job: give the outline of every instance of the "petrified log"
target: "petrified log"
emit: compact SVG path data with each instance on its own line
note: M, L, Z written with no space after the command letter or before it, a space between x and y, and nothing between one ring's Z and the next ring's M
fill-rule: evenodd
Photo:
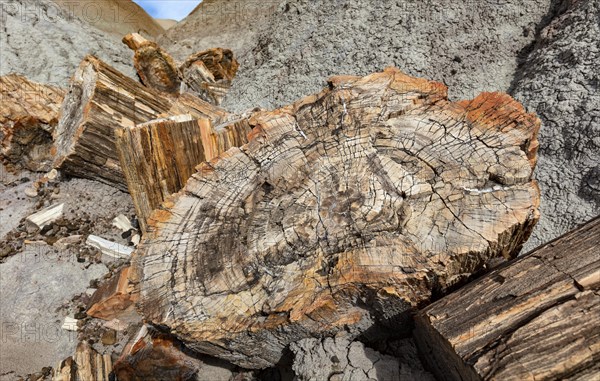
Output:
M416 321L416 340L432 370L436 372L440 380L575 380L592 379L600 373L600 216L592 221L553 241L495 270L478 280L436 302L418 314Z
M276 364L287 344L308 337L323 337L347 329L350 339L379 324L392 326L416 307L429 303L433 289L442 292L480 270L491 257L516 255L538 218L539 190L531 175L535 165L539 120L506 94L485 93L470 101L455 103L447 101L447 88L440 83L410 77L393 68L363 78L346 76L330 78L328 89L272 112L256 112L248 119L253 130L246 145L228 150L213 162L201 164L182 191L168 199L150 218L149 231L133 256L132 280L140 285L140 311L149 322L167 327L191 349L220 357L247 368L261 368Z
M19 167L23 167L33 171L49 171L52 161L50 153L52 145L52 132L57 124L60 107L64 97L65 91L59 87L32 82L19 75L12 74L0 77L0 102L2 106L0 113L0 137L2 149L1 153L4 160Z
M77 346L75 355L66 359L61 362L53 374L52 381L109 381L112 368L112 360L109 354L102 355L97 352L86 342L80 342Z
M221 126L215 131L209 119L193 119L184 121L162 120L147 123L131 128L120 128L116 130L116 145L128 185L129 192L132 196L142 231L147 231L146 219L168 196L181 190L199 163L213 159L217 155L233 146L238 147L247 142L247 135L250 131L248 123L231 123Z
M133 33L125 36L122 41L131 49L135 52L134 57L134 66L143 84L151 88L164 92L174 94L179 94L181 83L177 66L173 58L155 43L146 39L137 33Z
M191 96L180 97L176 100L164 96L152 89L148 88L125 76L93 56L87 56L82 62L71 81L69 92L64 100L59 123L54 133L56 156L54 166L71 175L98 180L126 191L127 187L123 173L119 163L115 145L114 131L115 127L131 127L164 116L189 113L193 116L219 120L226 114L223 110Z
M230 49L214 48L197 53L192 55L183 63L179 69L183 79L181 92L189 92L212 104L220 105L231 85L231 83L237 72L239 65Z

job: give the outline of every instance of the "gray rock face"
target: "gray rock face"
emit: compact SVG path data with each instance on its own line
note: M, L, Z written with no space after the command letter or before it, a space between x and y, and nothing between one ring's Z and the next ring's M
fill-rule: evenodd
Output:
M416 372L408 369L410 365L400 365L398 359L378 352L357 341L351 342L345 338L339 337L321 340L312 338L301 340L290 345L291 350L295 356L292 367L299 381L316 381L320 380L339 381L358 381L377 380L381 381L414 380L433 380L429 374ZM421 364L416 356L410 359L415 361L414 366Z
M553 2L549 0L496 0L441 2L436 0L378 1L354 1L346 0L318 2L307 0L289 0L282 3L257 35L252 45L245 48L239 58L240 70L225 103L226 107L238 111L257 106L268 108L277 107L319 90L329 76L340 74L363 75L394 65L411 75L445 82L450 88L450 97L456 99L471 98L483 91L507 91L510 85L517 65L519 52L534 41L537 27L551 11Z
M513 95L531 111L536 112L542 121L539 139L540 146L536 177L539 181L542 194L541 219L525 249L531 249L566 232L575 226L600 214L600 17L600 1L596 0L572 1L570 6L541 32L540 38L515 81Z
M44 83L50 83L65 87L77 67L86 54L93 54L110 64L127 75L133 77L132 52L114 36L105 33L77 18L71 16L50 0L11 0L0 4L0 15L2 32L0 34L0 75L15 73L24 75L31 80Z

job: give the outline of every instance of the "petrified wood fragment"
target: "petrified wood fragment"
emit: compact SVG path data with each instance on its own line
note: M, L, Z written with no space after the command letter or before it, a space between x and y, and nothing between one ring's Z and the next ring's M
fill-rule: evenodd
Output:
M429 364L441 380L528 380L591 379L600 372L600 216L594 220L506 265L502 266L473 283L438 301L417 315L416 340Z
M221 125L215 130L209 119L192 119L183 121L163 120L153 121L130 128L117 128L116 133L116 142L121 164L127 180L129 192L133 199L140 225L143 231L147 230L146 219L168 196L181 190L199 163L213 159L217 155L233 146L238 147L246 143L250 128L246 121Z
M136 295L133 291L133 287L129 281L129 275L130 267L124 267L107 280L97 289L88 303L87 314L100 319L109 320L116 318L125 310L133 304Z
M149 87L166 93L177 94L179 93L181 83L177 66L173 58L155 43L146 39L137 33L133 33L125 36L122 41L131 49L135 52L134 57L134 66L143 84Z
M237 72L239 65L231 50L219 48L213 48L192 55L183 63L179 69L183 79L181 92L189 92L212 104L220 105L231 85L231 83Z
M180 97L176 100L165 96L154 90L146 87L125 76L93 56L87 56L82 62L72 79L69 91L62 105L60 121L54 133L56 156L54 166L71 175L97 180L127 191L127 186L119 161L115 143L114 130L118 127L130 128L138 124L164 116L189 113L193 116L219 120L226 115L225 111L189 95Z
M86 342L80 342L77 346L75 355L66 359L61 362L53 373L52 381L107 381L111 380L110 374L112 370L112 363L111 356L107 354L102 355L97 352Z
M50 153L52 145L52 132L57 124L60 107L64 97L65 91L59 87L32 82L19 75L12 74L0 77L0 129L1 153L4 160L18 167L23 167L33 171L49 171L52 161Z
M247 368L261 368L276 364L286 344L303 338L329 336L346 329L350 338L377 324L388 324L430 300L433 288L442 292L480 269L493 256L515 257L538 218L539 189L531 177L535 165L539 120L506 94L484 93L473 100L456 103L447 101L447 88L439 83L410 77L394 68L361 78L347 76L330 78L328 89L272 112L256 112L248 119L253 130L246 145L228 150L217 159L201 165L182 191L168 199L151 217L149 232L134 255L132 278L140 287L140 311L149 322L167 327L191 349L220 357Z

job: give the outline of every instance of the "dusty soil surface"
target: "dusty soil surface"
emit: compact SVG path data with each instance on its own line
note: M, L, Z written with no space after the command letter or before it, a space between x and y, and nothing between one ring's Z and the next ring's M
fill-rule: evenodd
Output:
M88 54L95 55L131 77L135 76L131 61L133 54L115 35L106 33L65 11L55 3L49 0L13 0L2 3L2 26L3 30L0 34L0 76L12 73L22 74L32 81L52 84L62 87L66 87L69 79L83 58Z

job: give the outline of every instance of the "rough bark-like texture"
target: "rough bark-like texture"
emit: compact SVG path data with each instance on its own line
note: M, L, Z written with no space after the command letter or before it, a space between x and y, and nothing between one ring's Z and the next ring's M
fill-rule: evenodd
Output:
M230 49L214 48L191 55L180 67L180 71L183 78L183 84L182 91L186 91L191 93L212 104L220 105L231 85L231 83L236 74L239 65Z
M74 356L68 358L61 362L53 374L52 381L110 381L109 375L112 370L112 361L110 355L102 355L97 352L86 342L79 342Z
M56 157L54 165L70 175L98 180L126 191L127 186L119 161L115 143L114 130L118 127L132 128L137 124L149 121L162 116L189 113L197 117L206 117L217 120L226 113L205 102L190 96L180 97L176 100L171 99L128 78L93 56L88 56L82 63L72 79L70 88L62 107L60 120L54 134Z
M148 123L131 128L120 128L116 130L116 145L128 185L129 192L133 198L139 222L143 231L147 230L146 220L150 215L168 196L181 190L194 171L197 164L210 160L231 147L239 147L247 142L247 135L250 131L249 125L244 121L224 125L215 131L209 119L194 119L180 122L165 120Z
M123 37L123 42L131 49L135 52L134 59L134 65L139 76L143 84L151 88L164 92L174 94L178 94L180 89L181 83L177 66L173 58L155 43L146 39L137 33L132 33Z
M542 194L541 212L542 217L526 247L532 249L567 232L575 226L600 214L600 81L599 77L600 69L600 0L583 0L579 1L562 2L566 7L563 13L552 21L541 33L538 41L515 80L512 94L530 110L536 112L542 121L539 162L535 177L539 181Z
M63 89L53 86L32 82L19 75L0 76L0 102L2 106L0 113L0 138L2 146L2 158L17 167L23 167L32 171L46 171L50 169L51 159L50 151L52 144L52 132L58 122L59 112L65 93Z
M400 365L397 359L380 353L370 348L366 348L363 344L357 341L351 343L348 339L341 337L327 338L323 340L311 338L301 340L290 345L290 349L294 354L294 360L293 369L298 381L315 381L319 380L340 381L368 381L372 380L385 381L398 381L400 377Z
M150 322L168 327L192 349L224 358L244 367L261 368L277 363L285 346L302 338L330 335L345 329L356 336L375 323L392 324L412 308L429 302L433 288L440 291L465 279L494 256L515 256L538 218L539 191L531 176L536 160L538 119L504 93L484 93L472 101L449 103L444 84L410 77L393 68L365 77L333 77L327 90L275 111L254 113L249 120L253 130L248 145L228 150L219 159L201 166L182 191L168 200L152 216L152 228L134 255L135 281L140 283L140 310Z
M484 277L435 303L418 314L416 339L429 364L442 380L591 380L598 376L600 368L600 217L562 237L539 248L529 254L499 268Z
M232 377L233 366L221 360L208 358L209 357L191 353L178 341L167 335L162 334L150 327L143 326L136 337L127 345L119 360L115 363L114 374L119 381L162 381L166 380L177 381L207 380L214 381L229 381Z

